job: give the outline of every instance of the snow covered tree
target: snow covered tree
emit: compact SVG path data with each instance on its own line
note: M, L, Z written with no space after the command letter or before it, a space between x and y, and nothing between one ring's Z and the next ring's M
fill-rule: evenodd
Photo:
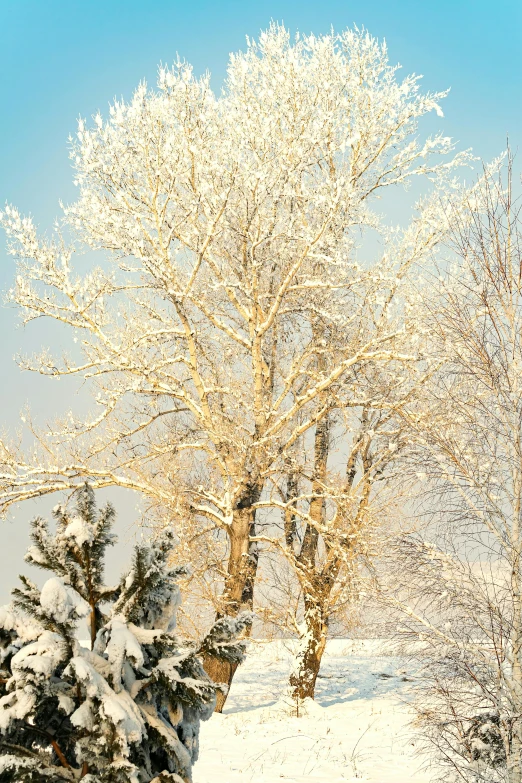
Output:
M425 290L424 307L433 361L439 367L421 397L404 409L417 449L413 466L424 488L419 494L428 523L416 536L406 537L392 556L393 590L387 597L401 612L399 628L402 639L420 645L422 698L420 716L445 765L444 780L522 782L522 238L521 205L513 195L513 162L509 153L503 167L498 160L488 168L470 196L467 221L457 226L449 246L454 254Z
M348 418L352 427L344 437L350 443L345 468L345 475L335 482L335 473L327 464L334 433L326 429L317 436L312 481L300 475L299 484L312 484L308 499L306 487L297 492L288 508L284 555L296 576L302 598L301 621L295 624L301 644L288 682L294 699L314 698L316 681L325 649L331 619L339 604L356 603L364 582L364 572L370 569L392 525L398 501L406 494L407 484L397 482L393 472L395 459L400 452L402 429L389 411L362 409L358 423L356 415Z
M418 120L438 107L444 93L421 94L415 75L399 81L384 44L357 29L319 37L299 36L292 42L287 30L274 24L243 52L231 56L225 87L218 97L211 92L209 74L197 79L184 61L160 70L158 92L141 85L130 102L115 102L106 121L98 113L91 128L82 119L71 152L80 198L68 207L52 239L40 239L31 220L9 205L2 218L12 253L21 259L11 300L21 308L25 322L46 317L67 326L74 341L61 359L47 351L21 362L24 368L52 377L76 376L89 380L98 412L85 422L70 414L44 432L33 426L35 444L29 455L5 439L0 445L0 501L3 511L17 501L74 487L87 476L94 487L121 486L143 494L161 517L178 520L180 536L187 522L208 531L221 530L226 538L220 574L219 614L233 616L251 604L257 565L256 513L270 478L284 473L287 452L325 418L339 389L359 400L347 380L368 361L408 363L403 351L404 324L379 318L390 289L405 280L385 255L364 263L356 257L356 241L366 231L382 231L384 222L371 205L383 190L423 175L450 189L454 171L467 155L452 157L452 141L441 134L419 141ZM439 236L446 217L432 206L416 216L413 229L424 236L426 253ZM88 247L106 253L105 266L78 274L73 256ZM330 350L330 333L343 333L348 338ZM368 333L351 325L380 322ZM228 680L225 667L215 676Z
M367 362L354 373L351 380L359 398L359 405L354 405L353 395L349 397L350 404L343 408L341 394L336 396L335 405L315 428L312 445L298 443L288 464L288 473L279 487L283 536L266 534L258 537L281 555L294 576L293 593L300 600L287 602L282 619L287 629L295 632L300 642L296 662L290 676L290 691L296 700L314 697L315 686L325 648L331 620L341 605L355 607L367 575L400 515L398 510L413 483L399 471L398 460L409 443L409 431L396 410L416 393L426 378L426 374L411 367L407 370L390 362L385 369L378 363ZM410 357L415 358L416 348L410 344Z
M106 548L116 542L111 530L115 513L109 504L97 514L93 491L87 484L76 492L77 506L73 516L62 506L55 507L56 532L52 533L44 519L35 519L26 561L54 573L40 589L24 576L21 587L13 590L13 604L0 610L1 695L0 700L0 780L30 782L83 780L87 783L187 783L198 754L199 724L213 713L217 687L203 671L200 655L220 656L237 664L243 657L244 645L235 638L249 623L248 616L217 623L200 645L182 645L175 635L176 611L181 599L177 581L184 569L169 565L174 541L169 531L148 543L136 545L131 568L114 588L103 585L103 570ZM78 642L79 622L87 617L91 636L89 648Z

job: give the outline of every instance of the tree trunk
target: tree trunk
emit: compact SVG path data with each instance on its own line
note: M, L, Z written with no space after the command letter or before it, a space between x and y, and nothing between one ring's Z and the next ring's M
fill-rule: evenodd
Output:
M308 514L311 522L307 524L298 558L299 562L312 573L315 569L316 563L317 548L319 537L319 530L324 518L325 509L324 488L327 470L327 464L329 448L329 441L330 423L328 413L316 426L314 450L314 476L312 484L311 499Z
M238 503L229 532L230 550L225 585L222 597L222 609L217 616L236 616L239 612L253 609L254 589L259 557L257 542L251 541L251 537L255 536L255 510L252 506L258 501L261 493L261 487L254 486L242 501ZM218 692L215 711L222 713L234 675L237 669L237 665L211 658L207 658L203 661L205 670L213 681L227 685L227 692Z
M316 681L326 643L328 627L328 601L333 583L317 571L317 549L319 542L319 529L325 515L324 488L328 460L330 423L328 413L317 425L315 434L314 475L309 512L310 521L306 526L298 559L304 596L304 622L307 630L301 641L301 648L297 656L296 664L289 680L293 696L297 703L304 698L314 698Z
M522 599L520 579L520 559L518 539L519 533L518 516L519 512L517 508L517 519L514 532L514 537L518 544L514 548L514 554L511 577L511 586L513 605L513 625L511 633L512 651L513 660L512 665L513 691L512 696L519 714L522 710ZM522 731L521 720L518 716L514 721L511 728L511 740L507 755L507 770L509 783L522 783Z
M298 705L305 698L314 698L316 682L327 640L328 622L320 602L312 598L305 598L305 618L306 632L301 641L301 647L297 655L296 664L294 669L290 676L289 682L291 687L292 696Z
M237 669L237 664L231 664L225 661L222 661L212 657L205 657L203 660L203 665L206 672L214 683L223 684L227 686L226 691L218 691L216 695L216 701L215 712L222 713L235 672Z

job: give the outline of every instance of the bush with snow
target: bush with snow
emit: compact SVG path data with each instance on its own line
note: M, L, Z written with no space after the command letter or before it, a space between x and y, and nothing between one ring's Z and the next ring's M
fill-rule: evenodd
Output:
M21 587L13 590L13 604L0 609L0 781L22 781L26 783L82 780L86 783L188 783L198 754L199 723L212 715L217 687L205 674L199 656L213 656L238 663L243 659L244 645L236 639L249 621L249 616L217 622L199 646L180 642L175 634L176 611L181 599L177 581L185 569L169 565L174 539L171 531L135 548L132 566L116 587L104 586L103 569L106 548L116 542L111 530L115 512L109 504L98 514L92 490L87 484L78 491L76 514L71 517L62 506L55 507L56 533L51 533L45 520L35 519L32 528L32 543L25 560L53 573L41 589L24 576ZM79 621L88 620L91 637L90 650L77 640Z

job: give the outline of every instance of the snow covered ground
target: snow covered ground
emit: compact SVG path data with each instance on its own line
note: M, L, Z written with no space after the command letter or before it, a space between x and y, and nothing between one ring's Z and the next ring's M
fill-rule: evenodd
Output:
M409 725L412 715L408 702L411 679L403 660L385 654L381 644L375 641L348 640L332 640L327 647L318 684L316 702L309 705L305 717L290 716L287 703L280 699L292 661L286 642L252 642L247 660L237 673L223 715L215 715L202 726L200 759L194 767L194 783L273 783L280 781L301 783L428 783L431 774L421 769L423 759L416 755L416 737Z

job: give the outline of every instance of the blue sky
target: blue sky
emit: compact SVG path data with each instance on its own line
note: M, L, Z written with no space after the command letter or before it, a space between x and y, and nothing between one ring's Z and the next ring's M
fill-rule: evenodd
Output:
M193 64L198 74L209 68L217 89L225 73L228 52L243 48L246 34L254 37L273 20L285 23L292 31L321 33L355 24L388 41L391 62L401 62L405 72L423 74L425 89L452 89L443 106L446 115L439 127L487 160L503 150L508 133L514 148L522 146L522 3L518 0L477 1L389 0L271 0L261 3L239 1L121 0L0 0L0 86L2 117L0 124L0 205L7 200L33 215L43 227L49 226L59 210L57 201L74 199L67 149L67 136L75 131L76 117L104 113L114 96L129 96L141 78L154 83L158 62L171 63L178 53ZM20 373L12 359L15 352L34 349L34 331L15 329L16 319L14 311L0 307L0 430L12 430L20 408L28 401L41 421L59 410L66 396L50 381ZM26 536L26 526L10 526L12 548L0 554L0 601L4 598L4 580L8 580ZM14 266L0 239L0 290L6 290L14 277ZM34 513L27 509L18 520Z

